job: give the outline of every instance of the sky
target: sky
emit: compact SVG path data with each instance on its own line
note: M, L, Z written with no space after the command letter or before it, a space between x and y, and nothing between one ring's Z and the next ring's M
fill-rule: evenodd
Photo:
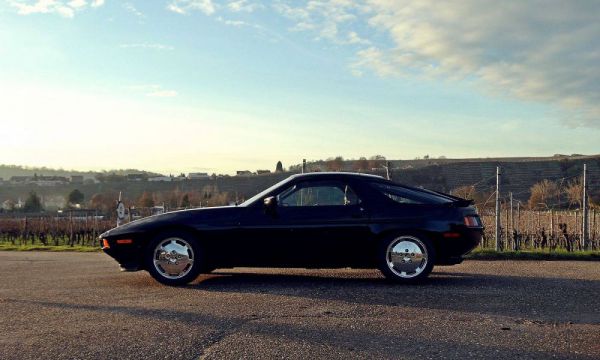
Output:
M278 159L286 166L340 155L348 159L381 154L390 159L411 159L425 155L453 157L544 156L556 154L600 154L600 1L562 1L552 0L508 1L473 0L453 1L331 0L327 1L179 0L127 1L105 0L0 0L0 163L84 170L135 168L164 173L195 172L233 173L237 170L274 169Z

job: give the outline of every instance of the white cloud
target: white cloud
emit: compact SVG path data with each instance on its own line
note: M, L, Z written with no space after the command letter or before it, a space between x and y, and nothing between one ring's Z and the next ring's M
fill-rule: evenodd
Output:
M218 18L217 16L217 21L229 26L240 27L244 26L248 26L251 25L247 23L247 22L239 20L234 20L224 19L223 17L219 16Z
M347 39L348 40L346 40L348 44L370 44L370 41L366 39L361 38L355 31L350 31L348 34Z
M127 11L140 19L145 18L145 14L144 14L135 7L132 3L128 2L123 4L123 8Z
M559 0L506 1L480 0L441 1L431 0L365 0L361 1L339 0L280 1L273 5L274 10L292 22L290 30L313 32L316 40L326 40L338 44L360 46L350 70L358 76L370 70L381 76L414 76L450 80L466 80L490 94L552 105L563 112L570 125L600 127L600 31L600 3L596 0L565 1Z
M103 6L105 2L105 0L92 0L91 6L95 8L98 7Z
M79 9L85 7L87 4L88 3L84 0L73 0L68 3L68 4L71 8L75 9Z
M456 2L421 1L417 4L395 1L372 0L373 14L368 23L375 28L387 32L392 40L392 46L379 49L381 57L369 59L369 53L358 53L360 61L380 74L389 74L392 66L396 74L415 72L428 76L464 79L475 79L475 83L493 93L511 96L520 99L556 105L570 111L569 122L573 125L600 126L600 23L598 19L600 3L596 1L563 2L558 0L542 1L512 1L500 3L493 1L471 0Z
M172 50L175 48L171 46L155 43L129 43L127 44L120 44L119 47L127 49L130 48L150 49L157 50Z
M227 4L227 8L232 11L235 12L252 12L256 10L264 7L262 4L258 3L252 3L247 0L237 0L235 1L231 1Z
M211 15L216 12L216 7L214 3L210 0L173 0L167 7L168 10L181 14L185 14L191 11L197 10L202 12L206 15Z
M180 14L185 14L185 10L182 8L174 4L169 4L167 7L167 9L173 12Z
M264 32L268 29L262 26L257 24L251 23L241 20L233 20L224 18L221 16L219 16L215 19L219 22L224 24L228 26L239 27L248 27L253 28L262 32Z
M292 31L311 31L316 33L315 40L327 40L337 44L367 44L368 40L364 39L358 35L356 31L352 29L352 25L360 20L360 16L364 14L368 9L365 5L358 2L347 0L312 0L305 3L295 2L290 2L294 5L279 1L272 6L275 11L292 21L295 24L289 29Z
M18 0L8 0L9 5L17 10L17 13L21 15L40 14L57 14L66 18L73 18L78 11L82 11L88 7L87 1L83 0L60 1L58 0L38 0L34 1ZM101 5L96 5L97 1L103 3L103 0L97 0L91 3L91 7L97 7Z

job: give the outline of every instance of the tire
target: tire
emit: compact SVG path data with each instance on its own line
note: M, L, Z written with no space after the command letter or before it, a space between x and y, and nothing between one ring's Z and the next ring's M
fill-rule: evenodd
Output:
M398 234L384 238L379 245L377 253L377 261L379 269L387 279L395 283L410 284L418 283L426 279L432 270L434 265L436 256L435 249L429 239L425 235L410 233Z
M146 268L152 277L163 284L171 286L177 286L184 285L196 279L202 270L204 254L200 245L196 238L187 232L179 231L171 231L162 233L155 237L149 244L146 250L145 257Z

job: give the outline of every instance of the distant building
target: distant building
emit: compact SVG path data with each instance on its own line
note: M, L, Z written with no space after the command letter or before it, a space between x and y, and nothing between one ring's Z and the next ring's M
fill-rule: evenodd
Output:
M9 199L10 200L5 200L2 204L1 208L5 211L13 211L16 207L16 206L15 202Z
M161 206L155 206L151 208L151 211L152 215L159 215L165 213L165 208L164 204Z
M236 174L238 176L248 176L252 175L252 172L247 170L242 170L244 171L237 171Z
M48 195L43 197L42 201L44 208L48 210L55 209L60 209L64 208L67 204L67 201L65 197L60 195ZM76 207L76 208L81 205L78 204L74 206Z
M127 181L143 181L147 180L147 175L142 173L143 174L127 174Z
M35 184L39 186L54 186L67 184L69 183L69 179L65 177L61 176L45 176L41 175L43 176L37 176L32 178L28 183Z
M170 176L155 176L157 177L152 177L148 178L148 181L153 182L169 182L173 181L173 178Z
M21 185L30 183L32 181L33 177L29 176L12 176L9 180L11 184L17 185Z
M195 173L189 173L188 175L188 179L192 180L203 179L208 179L209 177L208 173L202 172L199 172Z
M259 175L265 174L269 174L272 172L269 170L258 170L255 172Z
M83 184L84 182L84 177L80 175L72 175L70 181L73 184Z

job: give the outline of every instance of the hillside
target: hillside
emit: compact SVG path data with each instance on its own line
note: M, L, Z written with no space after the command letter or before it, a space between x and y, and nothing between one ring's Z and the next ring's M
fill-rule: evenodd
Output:
M495 185L496 167L500 166L502 171L501 184L503 193L513 192L516 199L525 200L529 198L531 185L545 179L560 182L571 181L582 175L584 162L588 168L588 181L590 192L596 194L600 192L600 155L556 155L551 157L521 157L487 158L449 159L444 158L405 160L389 160L392 170L392 175L394 180L405 184L424 187L440 191L448 192L459 187L473 185L481 192L489 192L494 190ZM341 171L354 171L357 167L357 160L346 160L335 164L333 160L325 161L320 160L307 163L307 168L311 171L327 171L337 166ZM374 162L369 160L369 167L374 166L370 171L385 176L384 161ZM300 164L293 168L301 168Z
M443 191L449 191L461 186L475 185L479 191L491 191L495 186L496 167L501 166L501 184L503 193L513 192L517 199L525 200L530 196L529 191L532 185L544 179L560 182L571 181L582 175L584 162L587 166L589 190L597 193L600 189L600 155L581 158L564 158L556 159L552 158L531 160L511 159L505 159L469 161L458 161L441 164L428 165L418 168L401 169L396 162L392 162L394 180L414 185L422 186Z
M477 190L482 193L489 193L494 190L495 182L496 166L502 166L502 194L513 192L515 199L525 201L529 198L531 185L545 179L561 182L573 180L581 175L584 162L588 167L588 181L590 193L597 199L600 195L600 155L580 157L515 158L477 159L450 159L400 160L391 161L393 180L410 185L447 192L462 186L475 185ZM0 187L0 200L25 198L31 189L43 196L59 196L64 197L72 190L76 188L83 192L87 200L97 193L117 193L121 190L126 198L137 199L144 192L163 192L177 189L182 192L201 191L207 186L214 186L220 191L238 195L239 198L247 198L290 175L294 172L247 176L229 176L207 179L187 180L175 182L111 182L91 184L66 184L54 187L24 186L6 184ZM35 172L49 174L94 176L93 173L60 170L48 171L44 169L27 169L2 166L0 169L12 169L10 174L31 174ZM308 163L308 168L313 171L325 171L318 162ZM345 161L342 170L350 171L354 168L352 161ZM369 172L384 176L386 172L382 167ZM139 169L130 171L140 173Z
M75 175L79 175L84 177L84 179L93 179L97 173L114 173L118 175L125 175L131 173L145 173L151 176L156 174L154 173L133 169L127 169L111 170L99 172L95 172L89 171L87 172L74 170L56 169L44 167L29 167L17 165L10 165L0 164L0 178L7 180L14 176L32 176L35 174L49 176L60 176L69 177Z

